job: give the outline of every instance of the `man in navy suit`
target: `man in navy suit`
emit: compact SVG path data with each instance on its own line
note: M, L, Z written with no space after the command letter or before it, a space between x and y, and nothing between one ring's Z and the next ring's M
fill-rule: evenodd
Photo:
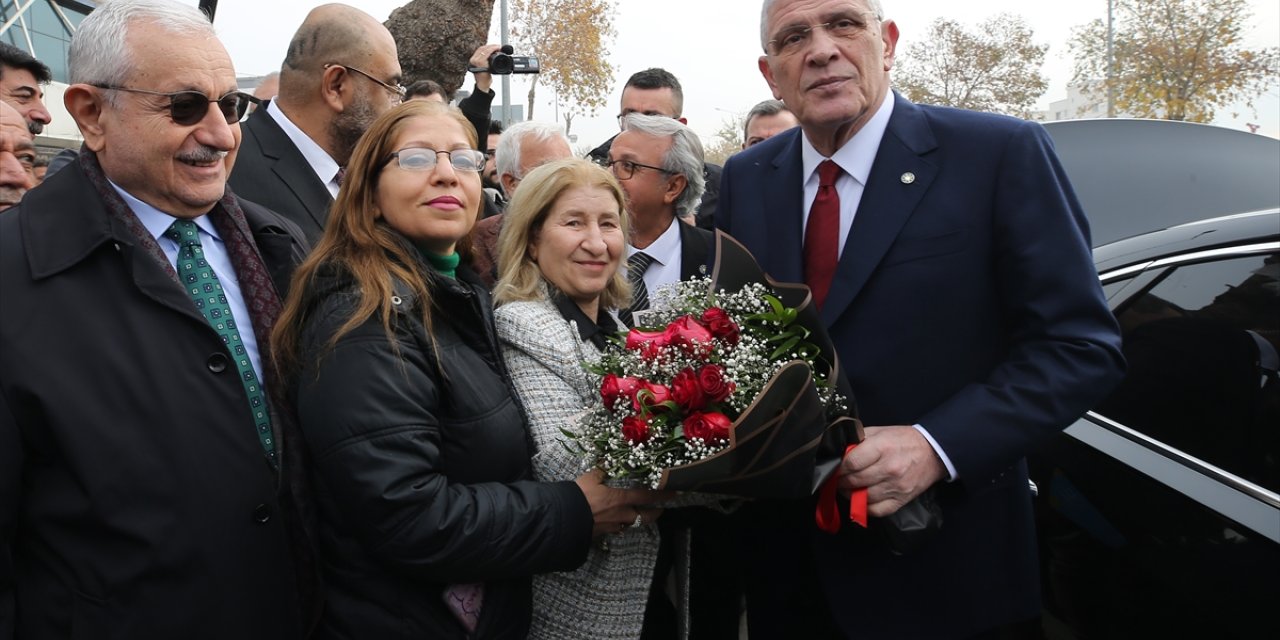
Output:
M1024 455L1100 400L1119 380L1123 367L1118 332L1101 292L1091 258L1087 222L1042 127L1007 117L912 104L888 89L899 29L875 0L766 0L762 12L760 69L775 95L797 116L801 126L733 156L724 170L717 226L744 243L774 279L808 282L852 384L866 432L866 441L846 455L838 472L841 491L866 487L873 531L846 524L837 535L814 528L813 510L775 504L772 517L754 517L769 534L752 540L764 549L750 555L748 606L751 637L830 636L934 638L1007 637L1033 623L1039 612L1037 559ZM876 518L891 514L933 486L945 520L939 533L917 551L896 556L875 536Z

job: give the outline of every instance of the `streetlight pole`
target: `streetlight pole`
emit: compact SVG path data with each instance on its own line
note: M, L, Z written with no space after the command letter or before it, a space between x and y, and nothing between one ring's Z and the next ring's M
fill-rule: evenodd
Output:
M1114 28L1113 24L1114 0L1107 0L1107 117L1110 118L1115 118L1114 75L1114 55L1113 51L1114 41Z
M510 117L510 75L502 75L502 120L504 126L511 126ZM505 45L509 44L508 11L508 0L500 0L500 21L501 37L500 44Z

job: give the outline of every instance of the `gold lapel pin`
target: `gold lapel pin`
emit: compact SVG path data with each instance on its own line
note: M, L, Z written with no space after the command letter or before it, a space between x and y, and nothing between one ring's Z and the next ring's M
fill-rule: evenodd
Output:
M915 181L916 177L913 172L904 172L900 177L900 181L904 184L911 184Z

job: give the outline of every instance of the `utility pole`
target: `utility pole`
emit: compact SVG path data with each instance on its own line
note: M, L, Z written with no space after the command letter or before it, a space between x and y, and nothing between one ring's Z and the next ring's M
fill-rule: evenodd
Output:
M502 75L502 122L504 127L508 127L512 124L510 121L510 74ZM508 9L508 0L500 0L500 19L501 39L500 44L505 45L509 44Z
M1110 118L1115 118L1114 75L1114 55L1113 51L1114 41L1113 12L1114 13L1114 0L1107 0L1107 117Z

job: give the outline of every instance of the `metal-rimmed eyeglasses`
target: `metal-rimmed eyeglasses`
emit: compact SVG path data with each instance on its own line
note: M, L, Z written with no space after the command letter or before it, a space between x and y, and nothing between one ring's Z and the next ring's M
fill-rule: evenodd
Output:
M239 122L244 116L250 103L260 103L258 99L249 94L235 90L217 98L211 98L205 94L192 90L172 92L163 92L112 85L104 85L94 84L93 86L101 89L167 97L170 101L168 106L170 118L178 125L189 126L196 124L202 120L208 112L208 104L215 103L228 124Z
M396 99L403 101L407 90L403 85L398 84L391 84L381 80L368 72L352 66L339 63L327 63L322 67L325 69L336 66L358 74L377 84L393 94Z
M609 161L602 160L597 164L611 171L616 178L620 180L628 180L632 178L638 168L648 169L670 175L677 173L660 167L640 163L629 160L621 159Z
M448 155L450 164L455 171L479 172L483 170L485 163L485 153L475 149L436 150L427 148L410 148L402 149L388 155L387 162L397 159L399 168L410 171L427 171L435 168L440 154Z
M812 32L816 29L824 29L831 38L846 40L853 40L869 29L872 20L880 20L874 13L857 13L834 18L828 22L810 25L793 25L784 28L766 43L766 52L775 56L787 56L806 49L812 41Z

